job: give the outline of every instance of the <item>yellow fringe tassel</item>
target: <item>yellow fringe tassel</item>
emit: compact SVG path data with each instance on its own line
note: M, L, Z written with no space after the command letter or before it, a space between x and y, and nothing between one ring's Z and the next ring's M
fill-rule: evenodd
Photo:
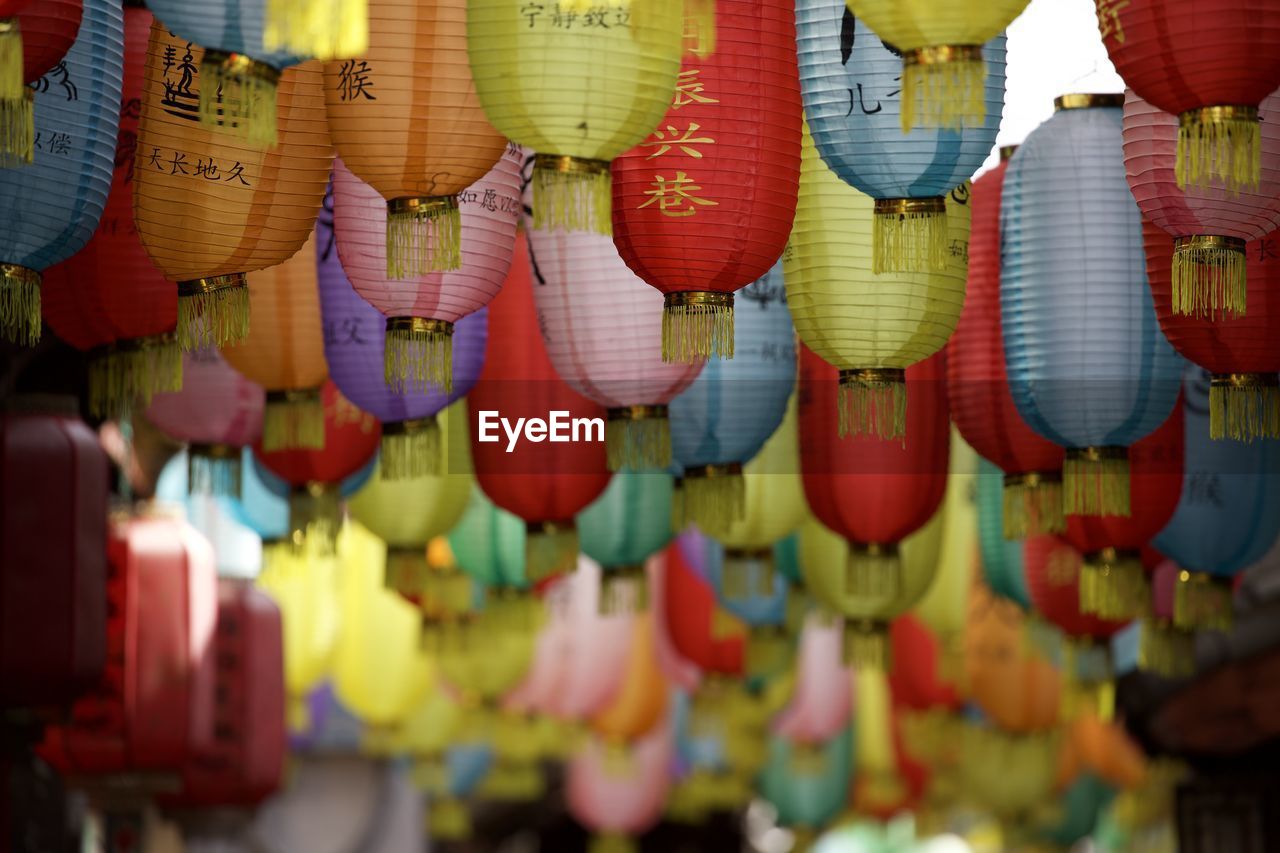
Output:
M456 196L424 199L397 199L389 202L386 226L387 279L400 280L412 278L439 271L457 270L461 265L461 226L460 211Z
M384 576L384 588L415 601L419 600L425 595L430 569L427 563L425 548L400 548L388 547L385 563Z
M541 230L560 228L570 231L589 231L612 236L611 205L611 177L607 163L595 164L592 160L588 169L561 170L544 166L540 157L536 162L533 175L534 189L534 227Z
M917 125L929 129L957 129L963 127L980 127L986 121L985 88L986 67L979 47L976 59L954 59L938 62L904 62L900 114L900 126L903 133L910 133ZM933 51L946 49L940 46Z
M728 360L734 358L734 308L731 300L727 305L698 302L691 304L671 304L669 300L664 309L662 323L662 357L664 362L695 363L713 356Z
M838 395L838 428L840 437L864 435L874 435L882 440L898 439L905 443L906 427L907 390L903 371L866 369L841 371Z
M14 17L0 19L0 100L11 101L22 98L27 88L24 84L24 48L19 18Z
M1210 389L1209 401L1210 417L1210 437L1217 441L1229 437L1233 440L1250 442L1257 438L1280 438L1280 386L1275 384L1273 376L1262 377L1265 381L1239 383L1232 381L1234 375L1215 377Z
M684 50L700 58L706 58L714 54L716 43L716 25L715 0L685 0L684 21Z
M1139 670L1151 672L1166 678L1182 678L1192 676L1195 671L1194 633L1173 626L1168 620L1147 618L1141 625L1138 659Z
M471 577L456 567L443 569L431 568L425 574L421 588L424 596L423 607L436 615L446 617L459 617L468 613L471 609L473 598L473 586Z
M279 395L269 392L264 409L262 441L264 450L268 452L300 448L323 449L325 445L325 430L324 411L318 388L298 394L289 391Z
M1247 282L1245 244L1243 240L1227 241L1216 238L1190 237L1176 240L1172 266L1172 307L1175 314L1215 318L1232 318L1246 315Z
M783 626L753 626L749 629L745 654L746 674L750 677L764 677L780 674L789 668L793 659L793 646L791 636Z
M555 575L573 570L576 565L578 550L578 535L575 527L571 524L565 525L543 524L529 529L526 536L526 576L529 583L537 583Z
M1191 186L1205 186L1216 179L1232 194L1244 189L1256 189L1260 182L1261 133L1256 109L1226 106L1193 110L1180 116L1175 165L1177 185L1181 190Z
M704 533L714 536L722 534L745 516L745 481L740 470L723 473L713 471L701 476L690 476L687 470L684 480L684 507L686 514L686 523L690 521L698 525Z
M384 346L384 375L387 386L400 393L411 391L427 393L434 387L442 390L447 394L452 392L452 327L448 324L435 324L431 327L400 328L392 325L403 318L391 318L388 323Z
M34 346L39 342L42 330L41 309L40 274L32 270L8 264L0 264L0 337L10 342L21 345Z
M754 598L762 598L771 596L774 588L774 569L771 549L752 550L748 549L726 548L723 556L720 587L722 595L729 601L744 601Z
M545 783L540 768L535 764L514 764L500 761L487 774L480 787L480 794L487 799L510 802L533 802L541 797L545 788Z
M1115 689L1114 675L1109 646L1087 642L1067 642L1064 646L1064 660L1061 699L1061 712L1064 720L1072 720L1085 715L1092 715L1104 721L1110 721L1114 715Z
M0 96L0 169L20 167L31 164L34 159L34 99L32 90L24 88L16 96ZM2 64L5 46L4 36L0 34L0 64ZM19 82L21 79L21 58L19 54Z
M671 463L671 438L669 421L665 413L649 417L617 419L607 419L605 440L608 466L611 471L630 470L665 469ZM690 485L686 481L685 490ZM684 500L688 500L687 490Z
M309 548L316 548L316 553L327 555L334 554L336 540L341 523L340 491L338 485L315 482L291 491L289 498L289 519L291 535L295 544Z
M1036 474L1024 474L1006 478L1003 493L1003 532L1006 539L1019 540L1031 535L1063 532L1066 526L1063 508L1063 494L1061 477L1047 477Z
M221 129L258 146L273 147L277 144L277 86L280 74L275 69L244 55L207 51L200 70L201 77L199 111L202 124Z
M873 215L873 272L877 275L885 273L942 271L946 269L948 254L948 235L946 211L944 205L941 210L914 210L882 212L878 209Z
M94 354L89 363L89 409L95 417L116 418L128 411L135 401L144 409L156 393L180 391L182 386L182 356L174 335L164 335L118 342Z
M249 292L246 285L237 285L188 295L180 295L178 301L178 342L182 351L187 352L243 342L247 338L249 330L250 306Z
M430 837L440 841L466 841L472 837L472 825L469 811L464 803L452 797L447 797L430 801L427 819L427 829Z
M846 569L844 596L849 600L860 603L888 602L900 595L902 566L897 546L865 545L851 542Z
M423 428L387 430L385 423L380 445L379 468L381 479L390 481L416 479L440 474L441 452L441 431L435 418L428 418Z
M1105 552L1085 556L1079 580L1079 605L1081 612L1112 620L1127 620L1140 617L1150 609L1150 588L1138 554Z
M624 566L607 570L604 575L597 606L599 614L608 616L634 615L642 612L648 608L648 591L647 576L643 566Z
M193 494L206 494L239 498L241 489L241 454L239 448L221 445L191 445L188 449L188 493Z
M889 672L892 667L892 646L888 631L888 625L884 623L846 621L843 633L843 655L845 664L854 667Z
M367 0L267 0L264 30L264 45L270 52L282 51L323 60L357 57L368 51L368 13Z
M1065 459L1063 472L1064 512L1069 515L1129 517L1130 513L1129 463L1126 454L1091 453L1087 448L1083 453L1069 450ZM1113 448L1100 448L1105 452Z
M1206 573L1195 573L1184 570L1179 573L1175 588L1173 622L1176 627L1188 630L1210 630L1224 632L1231 630L1233 622L1233 592L1229 579L1215 577Z
M640 847L632 836L619 833L607 832L592 837L588 846L588 853L638 853Z

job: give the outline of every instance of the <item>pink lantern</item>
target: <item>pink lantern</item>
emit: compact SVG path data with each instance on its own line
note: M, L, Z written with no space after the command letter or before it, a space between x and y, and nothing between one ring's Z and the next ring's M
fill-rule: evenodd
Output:
M669 725L658 725L650 735L628 747L592 739L568 764L566 770L566 799L569 812L579 823L596 835L589 849L594 853L619 853L637 849L633 838L653 826L660 818L670 785L670 766L673 759L673 742Z
M451 341L455 322L487 305L501 288L510 268L520 204L520 149L511 145L488 174L459 194L462 264L455 270L429 272L403 279L389 279L387 273L386 201L376 189L360 180L339 159L334 165L334 230L341 264L357 293L387 316L384 368L387 384L403 391L407 387L426 392L429 385L451 391L452 377Z
M241 450L259 440L262 429L265 394L262 388L241 375L224 360L216 348L210 348L184 353L182 391L156 394L147 410L147 418L170 438L188 443L189 491L193 493L208 493L238 496L240 488Z
M801 638L795 686L790 703L774 722L774 732L790 741L807 744L822 744L836 736L848 723L853 703L853 682L850 672L843 665L843 634L840 621L811 613L806 621Z
M562 666L544 711L562 719L581 720L593 715L609 701L621 686L632 636L632 615L605 615L600 605L603 572L595 562L580 555L577 570L562 584L567 597L556 607L563 619Z
M1175 173L1179 118L1151 105L1129 90L1125 97L1123 128L1124 161L1128 182L1144 217L1175 237L1172 271L1172 307L1175 314L1209 316L1246 314L1246 242L1259 239L1280 225L1280 90L1261 102L1261 178L1257 188L1229 192L1216 182L1199 186L1189 183L1180 190Z
M668 553L665 549L650 560L648 568L648 579L649 601L655 624L654 637L658 663L668 681L673 687L689 692L695 691L700 681L700 671L697 665L680 654L669 631L670 621L666 612L666 596L665 592L666 578L665 563Z

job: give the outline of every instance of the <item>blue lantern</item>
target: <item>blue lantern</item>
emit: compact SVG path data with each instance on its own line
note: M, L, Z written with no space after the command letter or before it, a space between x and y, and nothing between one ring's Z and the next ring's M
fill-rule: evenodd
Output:
M692 384L669 404L673 457L682 467L683 521L692 520L709 533L725 529L744 515L745 488L741 466L755 456L781 423L795 379L795 333L786 303L781 261L763 277L740 291L735 334L735 357L730 360L710 359Z
M111 185L116 148L123 75L124 47L123 11L119 0L85 0L81 28L65 59L33 84L35 120L34 159L28 167L0 170L0 338L33 346L40 338L40 283L42 271L69 258L88 242L99 224Z
M1280 533L1280 440L1262 439L1248 443L1216 441L1210 437L1210 375L1198 368L1191 368L1184 384L1185 447L1183 488L1180 502L1166 527L1153 540L1154 547L1181 567L1174 596L1173 620L1176 626L1190 628L1227 628L1231 614L1231 578L1269 552Z
M600 564L605 571L600 602L602 611L608 613L634 612L644 608L646 583L645 564L648 559L667 545L674 534L671 523L673 487L673 477L665 471L621 471L614 474L602 495L578 514L576 521L581 551Z
M1031 607L1023 570L1023 545L1021 540L1006 540L1003 531L1003 471L997 466L980 457L977 482L978 532L983 574L986 582L997 595L1015 602L1025 611Z
M1146 277L1140 214L1126 180L1121 138L1123 95L1066 95L1056 99L1057 113L1033 131L1008 162L1001 213L1001 319L1010 388L1019 414L1041 436L1067 449L1064 470L1064 511L1068 514L1128 516L1129 512L1128 446L1152 432L1167 419L1178 397L1183 364L1159 327Z
M1003 107L1005 76L1005 37L1001 35L984 45L983 56L986 64L985 111L983 125L960 129L918 128L904 134L901 128L902 84L902 55L854 16L843 0L798 0L796 14L801 85L807 121L821 158L840 178L874 199L873 272L945 270L949 247L946 223L946 195L972 176L994 147Z

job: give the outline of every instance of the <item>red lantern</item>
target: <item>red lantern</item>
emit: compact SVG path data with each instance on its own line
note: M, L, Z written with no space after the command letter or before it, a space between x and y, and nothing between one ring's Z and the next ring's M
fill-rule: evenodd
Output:
M74 398L11 396L0 415L0 707L39 708L64 704L97 682L105 661L106 576L106 537L108 461L96 437L79 418Z
M784 250L795 212L799 180L802 112L796 53L794 5L786 0L719 0L715 4L716 49L708 56L687 52L670 109L647 140L612 162L614 240L624 261L643 280L665 294L663 325L663 360L698 361L714 354L731 359L734 349L733 292L765 275Z
M936 636L917 618L910 614L905 614L893 621L891 628L893 659L905 665L895 667L888 677L895 705L915 711L925 711L938 708L956 710L964 703L961 696L950 683L961 673L945 672L943 651Z
M1144 223L1148 278L1161 328L1170 342L1181 354L1212 373L1210 393L1210 436L1215 439L1251 440L1257 437L1280 438L1280 351L1275 342L1280 339L1280 235L1275 234L1246 244L1248 286L1250 311L1244 316L1218 319L1174 313L1171 294L1171 237L1151 223Z
M26 88L55 66L70 49L78 33L83 13L82 0L0 0L0 168L15 167L32 162L34 137L32 90Z
M682 538L676 538L661 555L658 570L662 572L663 611L667 618L666 632L680 656L693 663L705 673L736 676L744 672L746 637L744 632L733 633L726 631L724 623L717 624L723 618L712 587L699 576L682 551Z
M476 427L470 431L475 474L481 487L494 503L525 520L528 526L526 571L532 583L573 566L578 551L574 517L601 494L609 482L604 441L604 409L576 392L557 376L543 344L533 298L531 265L526 241L518 236L509 277L489 308L489 332L485 362L480 378L468 396L468 407ZM507 440L500 427L492 427L497 440L488 440L480 433L485 411L514 423L519 418L546 418L553 412L565 412L570 419L590 419L599 425L599 435L590 424L579 440L560 443L520 441L509 454Z
M125 57L119 133L112 184L101 221L91 241L70 259L46 271L42 286L42 314L58 336L81 349L92 349L89 379L89 410L97 416L114 417L135 398L148 405L154 393L181 390L182 362L176 339L177 299L175 289L151 261L137 235L133 217L133 177L137 131L152 16L143 6L125 9Z
M1201 184L1217 179L1231 191L1260 184L1260 130L1257 105L1280 85L1280 8L1273 3L1239 0L1096 0L1099 25L1105 46L1119 74L1140 97L1160 109L1179 116L1176 173L1178 187Z

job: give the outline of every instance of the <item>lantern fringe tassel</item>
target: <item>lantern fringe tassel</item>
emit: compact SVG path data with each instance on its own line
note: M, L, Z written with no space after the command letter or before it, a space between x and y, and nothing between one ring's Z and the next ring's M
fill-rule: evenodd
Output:
M728 530L745 516L745 480L741 473L730 473L685 478L683 487L685 523L694 522L705 533L712 535L720 534Z
M873 214L873 273L942 271L946 269L948 246L947 216L944 208L941 212L933 210L877 212Z
M144 409L156 393L181 391L183 374L181 351L174 336L166 335L131 340L112 347L89 361L89 409L95 417L116 418L125 413L135 401Z
M725 599L731 601L744 601L754 598L764 598L772 595L775 581L774 569L771 552L759 553L745 552L726 547L722 562L721 591Z
M716 17L714 0L686 0L685 5L684 34L684 49L702 59L713 55L716 47Z
M861 779L858 784L858 799L872 810L888 809L903 803L908 794L906 787L895 770L873 770L861 773Z
M550 230L560 228L570 231L589 231L612 236L612 191L611 176L609 170L563 171L534 168L534 228Z
M534 802L542 796L545 786L540 767L535 764L519 764L499 761L495 764L485 777L478 792L481 797L502 802Z
M1213 440L1220 440L1228 437L1237 441L1251 441L1257 438L1280 438L1280 386L1269 384L1225 385L1212 384L1210 388L1209 400L1210 418L1210 435Z
M1130 516L1130 493L1129 464L1127 458L1103 458L1099 459L1071 458L1069 453L1063 467L1064 512L1068 515L1103 516L1107 515L1125 517Z
M646 574L643 566L631 566L605 571L599 597L597 609L600 614L606 616L639 614L648 608L648 583Z
M247 337L249 330L250 300L247 286L238 285L189 295L180 295L178 301L178 340L181 350L186 352L243 342Z
M1079 607L1082 613L1095 615L1103 619L1114 620L1130 620L1143 615L1148 608L1150 600L1150 588L1139 557L1135 554L1131 555L1123 554L1111 559L1100 558L1091 555L1086 557L1081 568L1079 580Z
M1114 671L1109 646L1070 640L1064 644L1064 660L1061 699L1061 713L1064 720L1073 720L1086 715L1091 715L1108 722L1114 717L1115 697Z
M908 133L917 126L932 128L955 129L966 126L979 127L985 122L985 99L986 68L985 61L977 59L915 64L904 64L900 113L900 126L903 133Z
M34 120L33 99L25 88L20 86L16 95L0 94L0 168L12 168L31 164L34 158ZM10 45L10 36L0 33L0 77L7 76L5 54ZM18 45L18 80L20 85L22 76L21 41ZM7 90L7 86L0 82L0 91Z
M638 853L639 848L635 839L631 836L620 833L606 832L592 837L588 846L588 853Z
M40 279L24 269L17 274L10 273L9 269L19 269L0 264L0 338L19 345L35 346L40 339L42 329Z
M607 419L605 440L609 471L631 470L664 469L671 463L671 437L669 420L665 416L634 419ZM686 507L689 500L689 480L684 485Z
M388 434L384 432L381 438L379 462L380 478L388 481L416 479L436 475L440 472L441 450L441 436L439 428L435 426L425 429Z
M256 62L249 69L239 63L215 61L207 54L200 70L201 78L199 108L201 123L224 130L255 145L273 148L277 143L277 75L271 75L256 67L264 64Z
M1192 676L1195 671L1195 654L1194 633L1174 626L1166 620L1148 618L1143 620L1139 638L1138 665L1140 670L1153 673L1166 678L1182 678Z
M1236 194L1242 189L1257 188L1260 182L1261 133L1256 112L1251 115L1200 117L1192 121L1180 120L1176 150L1175 171L1177 186L1184 190L1189 186L1205 186L1215 179L1219 180L1229 193Z
M401 393L412 391L427 393L434 387L442 390L447 394L452 392L452 332L441 329L406 329L388 328L385 335L384 352L384 376L387 386Z
M881 602L890 600L900 595L902 567L899 552L895 549L870 549L855 545L850 548L846 569L844 593L847 599L860 602Z
M664 309L662 321L662 356L664 362L693 363L702 361L713 356L724 359L733 359L735 350L734 309L732 305L685 304L681 305L667 305Z
M845 665L888 673L892 668L892 647L886 626L880 625L865 626L846 624L843 634L843 658Z
M188 449L188 493L193 494L201 494L239 498L241 491L241 455L237 450L229 448L215 452L207 453L193 447Z
M1006 539L1019 540L1031 535L1063 532L1066 526L1063 508L1063 488L1061 480L1039 479L1035 482L1022 482L1006 484L1003 489L1003 534Z
M527 532L526 541L526 573L528 581L535 584L555 575L573 570L576 564L578 549L578 535L575 528L566 526Z
M368 50L368 0L267 0L264 33L264 45L270 52L282 51L323 60L348 58L363 55Z
M1211 630L1225 632L1231 629L1233 621L1233 594L1229 579L1215 577L1207 574L1181 571L1175 584L1173 619L1174 626L1187 630Z
M447 203L425 205L405 210L388 210L386 228L387 278L395 280L408 279L440 271L457 270L461 265L461 225L460 210L455 198L440 199Z
M780 626L752 626L748 633L745 655L746 673L749 677L767 677L784 671L791 665L793 652L791 640L785 629Z
M874 435L882 440L898 439L905 442L906 431L907 385L900 379L874 378L870 379L858 378L846 381L842 376L838 391L838 431L841 438L849 436Z
M339 488L328 484L314 484L306 487L292 490L289 499L289 525L294 542L308 548L316 548L315 552L326 556L335 553L336 538L342 521Z
M472 827L470 814L465 804L453 797L441 797L430 801L429 807L428 828L430 837L439 841L466 841L472 837Z
M1172 264L1172 309L1175 314L1215 318L1220 316L1233 318L1246 315L1246 257L1243 244L1237 247L1217 244L1202 245L1193 243L1183 243L1175 248Z
M322 450L325 445L325 431L324 410L319 394L302 399L268 400L264 408L262 438L263 451L269 452L302 448Z

